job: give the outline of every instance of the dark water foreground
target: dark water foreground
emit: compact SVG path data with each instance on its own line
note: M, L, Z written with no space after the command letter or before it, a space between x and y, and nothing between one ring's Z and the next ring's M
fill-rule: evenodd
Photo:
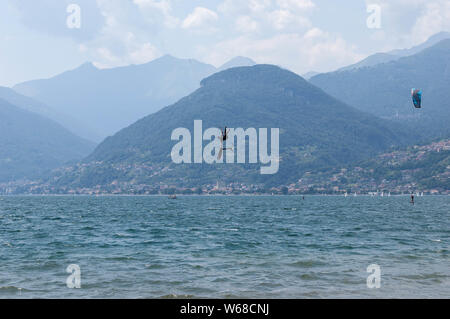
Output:
M174 201L163 197L0 197L0 298L169 298L180 297L259 298L331 298L450 297L450 197L440 196L417 197L414 207L407 197L320 197L269 196L265 197L180 197ZM81 270L81 289L69 289L66 285L68 264L78 264ZM367 287L367 266L377 263L381 268L381 288L372 290Z

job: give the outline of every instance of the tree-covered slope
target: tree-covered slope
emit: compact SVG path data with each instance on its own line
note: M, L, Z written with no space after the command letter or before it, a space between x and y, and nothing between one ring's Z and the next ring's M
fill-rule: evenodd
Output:
M450 139L445 139L426 144L410 146L381 154L367 160L348 166L337 167L331 170L326 170L312 174L305 174L294 188L299 189L301 193L307 191L320 192L354 192L363 193L381 191L399 193L413 193L417 192L436 193L448 193L450 189Z

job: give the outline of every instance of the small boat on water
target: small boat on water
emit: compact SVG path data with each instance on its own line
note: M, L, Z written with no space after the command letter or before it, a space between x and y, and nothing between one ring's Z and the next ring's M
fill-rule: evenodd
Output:
M169 197L167 198L172 199L177 199L177 197L174 193L173 195L169 195Z

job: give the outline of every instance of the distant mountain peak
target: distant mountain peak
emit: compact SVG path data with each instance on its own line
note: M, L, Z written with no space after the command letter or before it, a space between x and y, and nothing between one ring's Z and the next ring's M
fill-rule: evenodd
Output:
M389 54L396 55L401 57L413 55L433 46L438 43L446 39L450 39L450 32L446 32L444 31L435 34L431 36L424 42L420 44L407 49L401 49L395 50L388 52Z
M170 54L165 54L149 62L150 63L157 60L179 60L181 59L177 58Z
M95 66L92 62L88 61L84 62L84 63L73 69L65 71L58 75L55 76L58 77L62 75L76 73L83 73L81 74L88 73L97 71L101 70ZM31 81L26 81L29 82Z
M87 61L81 65L77 68L75 69L81 70L79 69L86 70L98 70L98 69L92 62L88 61Z
M236 56L224 64L220 67L219 66L219 70L224 70L235 67L247 66L251 66L256 65L256 62L255 62L251 59L247 57L240 56Z
M169 54L166 54L149 62L145 64L147 65L158 64L166 65L173 64L171 65L185 64L187 63L196 65L200 65L209 66L214 69L215 69L215 67L211 65L207 64L195 59L189 58L179 58Z

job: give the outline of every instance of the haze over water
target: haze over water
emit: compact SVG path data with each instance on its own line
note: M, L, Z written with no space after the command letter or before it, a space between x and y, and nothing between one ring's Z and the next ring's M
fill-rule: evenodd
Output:
M300 196L210 197L179 197L176 201L163 197L65 197L0 197L0 298L173 298L177 297L262 298L418 298L425 297L448 298L450 294L450 198L443 196L417 197L415 205L410 205L408 197L365 197L306 196L304 201ZM81 268L81 289L69 289L66 285L66 266L77 263ZM381 289L367 289L367 266L377 263L381 268Z

